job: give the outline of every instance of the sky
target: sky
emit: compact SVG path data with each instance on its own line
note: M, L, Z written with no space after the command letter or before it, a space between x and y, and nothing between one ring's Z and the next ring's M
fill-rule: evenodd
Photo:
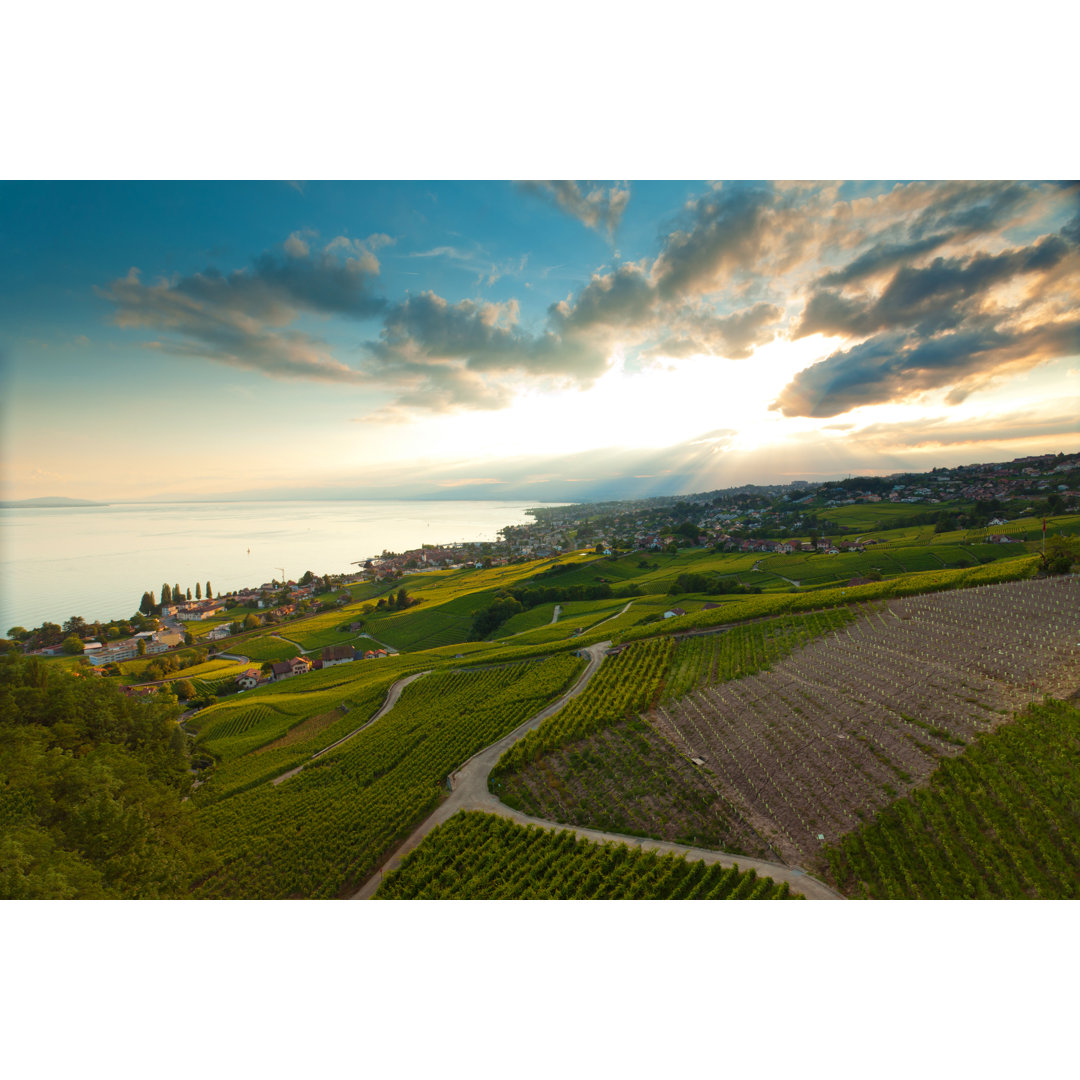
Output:
M1073 183L994 181L473 181L0 182L0 335L4 388L4 498L63 496L105 500L242 496L600 498L898 470L1080 449L1080 188Z

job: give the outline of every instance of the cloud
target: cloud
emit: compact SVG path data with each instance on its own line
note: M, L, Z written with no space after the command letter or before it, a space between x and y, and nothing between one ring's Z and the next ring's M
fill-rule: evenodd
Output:
M231 273L215 269L145 284L136 270L103 289L119 325L153 331L152 345L180 356L198 356L272 376L348 383L385 392L376 419L410 418L425 413L507 407L523 389L587 389L620 358L629 373L650 362L702 354L744 364L758 347L779 338L825 334L842 339L831 355L794 376L773 406L787 416L830 417L865 404L902 400L935 389L957 403L982 380L1075 351L1075 313L1080 292L1080 224L1075 191L1063 186L1006 182L899 183L883 190L860 184L849 198L836 183L742 183L713 185L687 201L658 237L654 254L600 268L542 307L522 310L517 299L453 298L426 291L390 299L380 293L380 251L394 240L386 234L324 240L302 228ZM625 184L540 182L522 187L611 237L630 198ZM476 275L475 292L525 270L525 256L497 259L467 239L404 254L418 268L430 259L445 258ZM300 320L304 315L336 320L339 336L363 320L379 320L355 336L347 365ZM558 267L533 267L537 289L554 281Z
M524 181L517 185L523 190L553 204L590 228L613 240L616 229L630 199L629 186L623 182L604 186L607 182L585 182L584 186L576 181Z
M334 359L325 343L308 334L285 328L304 312L361 319L382 313L387 303L371 289L380 267L371 248L341 236L330 241L320 252L312 249L314 234L293 232L278 251L264 252L254 259L250 267L224 275L213 267L189 276L145 284L136 268L98 293L114 304L114 321L121 327L147 328L173 335L153 344L174 354L198 356L277 377L356 383L366 381L362 373Z
M1050 416L1030 410L960 421L949 415L922 418L918 420L867 425L857 432L857 441L873 448L904 449L921 449L929 447L1009 443L1063 435L1077 435L1077 418L1080 414L1080 397L1056 403L1059 413Z
M917 334L893 332L877 335L851 349L837 351L824 360L798 373L772 405L786 416L833 417L859 406L910 399L930 390L949 389L949 402L956 405L989 376L1030 368L1046 360L1080 352L1080 318L1024 330L994 327L988 321L923 340Z

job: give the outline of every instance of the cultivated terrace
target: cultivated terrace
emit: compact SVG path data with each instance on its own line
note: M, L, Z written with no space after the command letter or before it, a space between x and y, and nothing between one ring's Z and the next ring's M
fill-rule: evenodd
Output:
M492 545L429 547L370 558L357 575L314 574L219 595L206 585L147 592L130 620L11 628L0 668L0 895L11 897L452 897L785 899L791 897L1080 897L1080 825L1073 762L1080 749L1080 454L907 475L736 489L663 499L536 510L534 525L507 528Z

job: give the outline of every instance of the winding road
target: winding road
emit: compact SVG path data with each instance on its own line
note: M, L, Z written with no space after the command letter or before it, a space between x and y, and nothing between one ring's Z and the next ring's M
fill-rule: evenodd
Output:
M397 680L392 684L383 703L375 713L364 723L340 739L311 755L308 761L272 779L270 783L275 786L294 776L303 769L305 765L347 741L381 717L394 706L406 686L430 672L422 671Z
M524 825L534 825L553 831L567 831L592 842L616 842L662 854L676 854L713 864L751 869L778 882L786 882L809 899L844 899L840 894L799 868L719 851L697 848L664 841L603 832L531 817L506 806L491 793L488 786L490 772L507 749L582 692L602 662L612 642L604 641L582 649L589 657L588 665L573 687L554 702L495 743L477 753L450 776L451 795L398 846L390 857L354 895L353 899L372 899L386 873L396 869L407 855L418 846L429 833L459 810L479 810L498 815ZM389 708L389 700L379 714Z

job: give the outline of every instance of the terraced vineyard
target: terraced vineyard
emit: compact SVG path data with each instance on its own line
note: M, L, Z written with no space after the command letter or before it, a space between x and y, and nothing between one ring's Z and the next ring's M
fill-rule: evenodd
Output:
M382 882L375 899L795 899L788 886L748 871L637 850L622 844L596 844L575 838L572 833L522 826L493 815L476 812L458 813L432 833Z
M491 775L496 777L517 768L548 750L582 738L601 728L638 713L649 707L658 696L673 646L672 640L664 638L641 643L625 649L618 655L606 661L581 694L506 751Z
M743 813L785 861L814 866L823 844L857 827L894 798L927 780L941 758L954 755L975 736L989 732L1031 693L1077 684L1080 674L1080 578L1061 578L901 599L778 663L772 671L692 693L673 705L655 708L646 718L653 728L714 777L720 793Z
M509 805L535 816L622 833L645 836L766 857L771 849L746 816L723 797L715 778L634 714L582 739L572 730L561 746L548 738L547 753L528 762L522 753L503 759L492 788ZM666 668L659 701L675 700L696 687L725 682L760 670L809 641L847 625L855 617L844 608L806 615L781 617L710 634L677 639ZM582 708L589 710L589 689L582 696ZM607 674L619 676L613 666Z
M394 709L338 747L309 763L302 772L279 786L263 784L206 806L199 811L222 863L201 885L196 894L205 897L332 897L348 891L372 872L391 845L437 804L447 775L473 754L516 727L554 697L580 673L584 663L574 656L563 656L480 671L435 673L408 686Z
M832 880L850 896L894 899L1003 898L1080 899L1080 777L1075 764L1080 754L1080 709L1065 702L1049 701L1031 707L951 760L943 761L927 785L879 812L873 822L849 833L824 851Z

